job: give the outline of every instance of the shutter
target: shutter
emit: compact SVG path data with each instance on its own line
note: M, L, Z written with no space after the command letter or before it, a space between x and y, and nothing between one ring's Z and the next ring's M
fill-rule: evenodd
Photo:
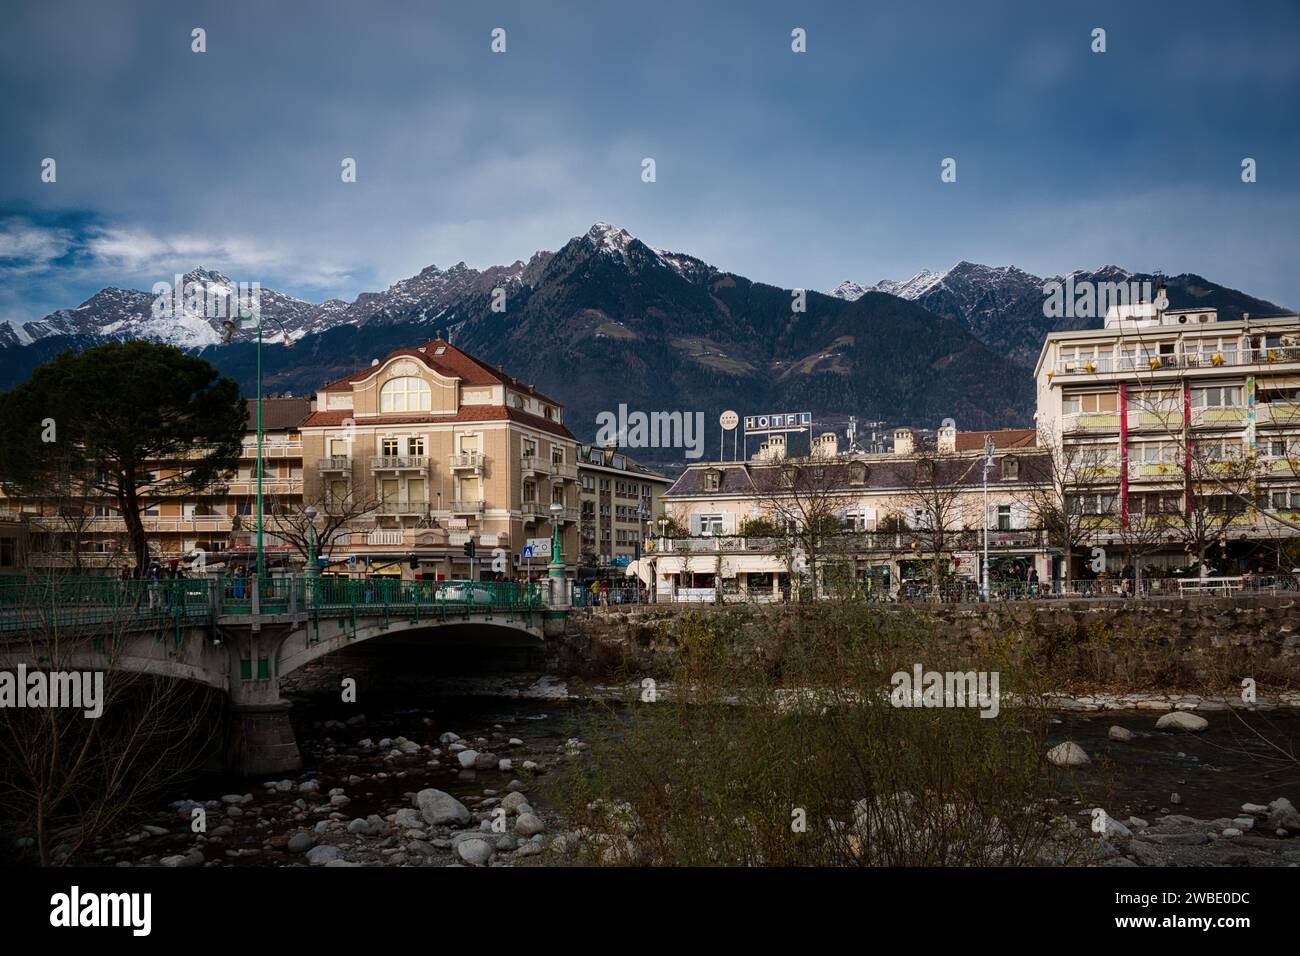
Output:
M725 512L722 517L722 533L725 535L734 535L736 532L736 517L734 513L730 512Z
M699 514L692 514L690 517L690 534L697 537L700 533L701 521Z
M1011 520L1012 528L1018 530L1028 528L1028 507L1023 503L1013 501L1011 509Z
M997 504L989 504L985 516L985 527L991 529L997 529Z

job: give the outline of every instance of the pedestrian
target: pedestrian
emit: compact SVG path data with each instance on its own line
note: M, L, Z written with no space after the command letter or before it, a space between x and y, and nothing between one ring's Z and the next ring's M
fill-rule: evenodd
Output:
M1028 584L1031 595L1038 595L1039 578L1036 566L1031 565L1028 574Z

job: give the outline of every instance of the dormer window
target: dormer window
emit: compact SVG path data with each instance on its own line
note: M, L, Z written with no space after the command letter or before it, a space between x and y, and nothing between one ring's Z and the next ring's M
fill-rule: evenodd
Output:
M855 462L850 465L849 472L849 480L851 485L864 485L866 481L868 470L867 466L861 462Z
M934 462L927 459L922 459L917 462L916 469L917 480L923 482L932 482L934 479Z
M1017 480L1019 476L1020 463L1018 458L1014 456L1007 456L1002 459L1001 464L1002 480Z
M549 420L553 420L555 418L553 409L549 406L544 406L544 417Z
M715 469L709 469L704 472L704 490L707 492L716 492L720 490L721 472Z
M401 376L389 380L382 386L380 396L380 411L384 413L427 411L431 410L431 392L429 384L422 379L414 376Z

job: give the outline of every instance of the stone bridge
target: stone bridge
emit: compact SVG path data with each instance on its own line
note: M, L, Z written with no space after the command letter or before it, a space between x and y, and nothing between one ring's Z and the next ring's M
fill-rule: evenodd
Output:
M470 645L509 648L542 648L548 635L564 629L563 588L556 586L557 602L535 584L358 580L329 581L309 575L270 579L249 595L214 577L151 582L64 578L27 582L19 596L10 582L0 592L0 668L12 669L21 662L32 668L91 670L120 669L194 681L227 693L232 717L225 750L230 769L249 775L281 773L298 769L302 764L280 685L283 677L335 651L386 636L449 647Z

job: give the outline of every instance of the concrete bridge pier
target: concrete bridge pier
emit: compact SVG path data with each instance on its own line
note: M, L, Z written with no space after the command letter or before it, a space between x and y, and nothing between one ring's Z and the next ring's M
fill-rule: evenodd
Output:
M273 623L225 624L226 638L223 642L228 649L230 707L224 752L227 769L244 776L259 776L297 772L303 764L289 716L291 705L281 697L278 669L281 645L294 625L291 620Z

